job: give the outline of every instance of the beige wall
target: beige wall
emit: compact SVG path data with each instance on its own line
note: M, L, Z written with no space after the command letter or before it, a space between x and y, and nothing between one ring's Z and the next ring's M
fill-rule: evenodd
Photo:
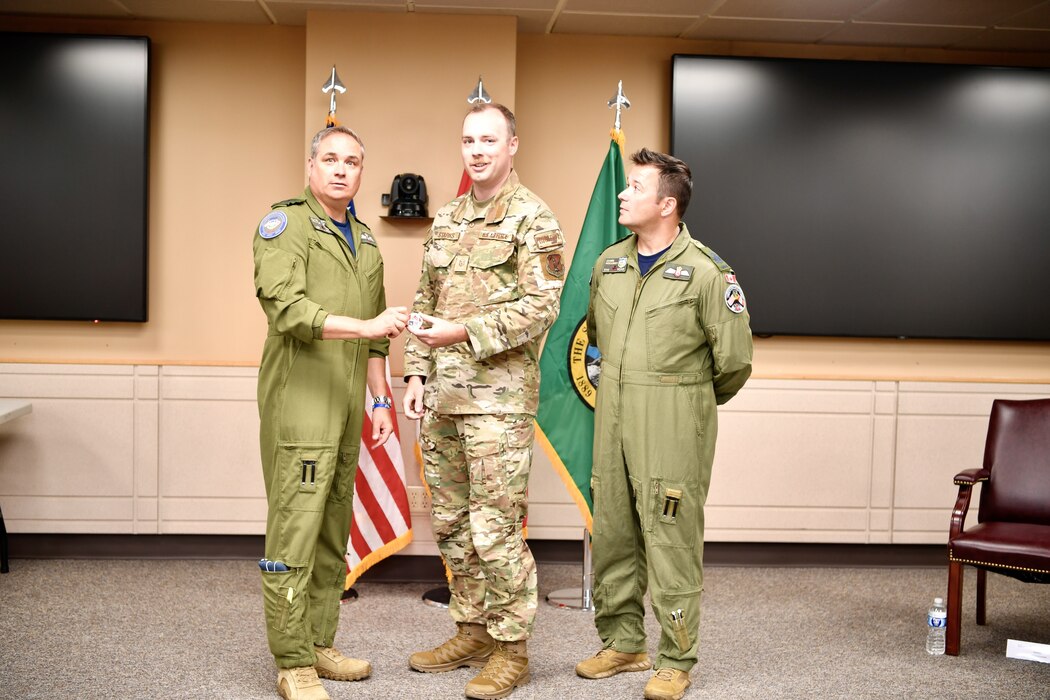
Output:
M254 226L272 201L290 196L302 189L306 141L323 120L328 101L318 90L333 62L350 91L339 102L341 119L360 130L367 144L366 176L357 204L380 238L387 265L388 297L392 303L409 303L416 283L424 224L381 221L379 199L397 172L414 171L426 177L433 210L453 195L461 171L456 136L466 97L480 72L494 97L517 109L522 145L517 165L525 181L551 204L574 242L607 144L613 114L605 105L621 78L634 107L623 116L628 150L645 145L667 148L669 130L670 60L673 53L701 52L847 58L1033 64L1045 58L1013 54L968 54L937 51L744 45L642 38L517 35L514 18L384 13L310 12L306 29L208 24L67 21L0 18L0 29L146 34L153 40L150 230L150 322L141 324L0 321L0 361L235 365L256 363L265 323L252 295L249 243ZM757 340L756 376L771 378L900 379L1050 382L1050 343L1018 343L776 338ZM392 354L392 371L401 368L400 341Z
M304 89L303 81L305 40L302 28L170 23L62 21L35 22L0 19L0 28L147 35L152 42L149 213L149 320L146 324L114 323L0 321L0 357L12 361L67 362L249 363L257 361L265 325L252 294L250 244L253 228L272 201L290 196L302 187L304 174L302 141Z

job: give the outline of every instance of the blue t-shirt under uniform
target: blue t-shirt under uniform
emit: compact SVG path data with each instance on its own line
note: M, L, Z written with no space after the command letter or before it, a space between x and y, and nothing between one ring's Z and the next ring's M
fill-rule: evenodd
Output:
M638 255L640 274L644 277L656 262L671 246L668 247L652 255L644 255L639 252Z
M348 243L352 253L356 258L356 251L352 235L351 225L349 219L345 222L333 221Z

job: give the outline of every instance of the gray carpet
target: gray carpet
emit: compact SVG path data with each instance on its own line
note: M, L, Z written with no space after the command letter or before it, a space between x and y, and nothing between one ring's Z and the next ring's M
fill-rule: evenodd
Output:
M701 655L687 698L1050 698L1050 665L1004 658L1007 638L1050 643L1050 587L989 575L988 626L973 623L975 573L968 569L961 657L929 657L925 652L925 611L934 596L946 593L946 569L866 569L709 567L706 572ZM14 560L11 572L0 578L0 698L198 698L273 699L276 673L266 647L257 567L253 561L104 561ZM371 660L374 677L358 683L324 682L333 698L455 699L474 672L468 668L443 674L420 674L407 669L408 653L438 644L454 629L445 611L419 601L428 584L360 583L360 601L345 605L336 644L346 653ZM649 673L625 674L598 682L575 677L573 665L599 648L590 615L541 605L530 649L533 681L510 696L518 700L640 698ZM579 584L579 566L540 564L541 594ZM656 624L649 616L650 640L656 640Z

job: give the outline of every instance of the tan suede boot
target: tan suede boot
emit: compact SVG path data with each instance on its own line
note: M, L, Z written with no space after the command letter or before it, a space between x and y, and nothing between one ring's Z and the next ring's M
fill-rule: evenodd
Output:
M577 675L591 679L604 679L622 672L646 671L652 667L646 652L636 654L620 652L610 647L601 650L594 656L577 664L575 668Z
M644 687L644 697L648 700L681 700L691 683L689 672L671 668L659 668Z
M283 668L279 669L277 684L277 689L280 696L286 700L330 700L330 697L325 690L313 667L305 666L306 667Z
M530 678L529 667L525 640L511 642L496 641L496 648L481 673L469 682L465 689L465 697L483 700L495 700L507 697L516 687L526 684Z
M463 666L480 667L485 665L497 644L488 633L485 625L477 623L457 623L457 634L439 646L431 650L413 653L409 660L410 667L417 671L431 673L449 671Z
M370 675L371 669L370 665L367 661L346 657L338 650L333 647L321 647L315 646L316 660L314 667L319 677L339 681L354 681L366 678Z

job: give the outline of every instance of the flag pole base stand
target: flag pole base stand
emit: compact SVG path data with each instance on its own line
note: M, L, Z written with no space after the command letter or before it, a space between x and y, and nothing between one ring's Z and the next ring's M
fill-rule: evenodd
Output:
M546 596L546 600L549 605L557 608L569 610L576 610L584 612L594 612L594 608L589 589L586 593L582 588L557 589Z
M357 600L359 596L357 591L352 587L345 590L341 597L340 604L346 604L351 603Z
M448 608L449 606L451 595L447 586L430 589L425 592L422 597L424 604L434 607L443 608Z

